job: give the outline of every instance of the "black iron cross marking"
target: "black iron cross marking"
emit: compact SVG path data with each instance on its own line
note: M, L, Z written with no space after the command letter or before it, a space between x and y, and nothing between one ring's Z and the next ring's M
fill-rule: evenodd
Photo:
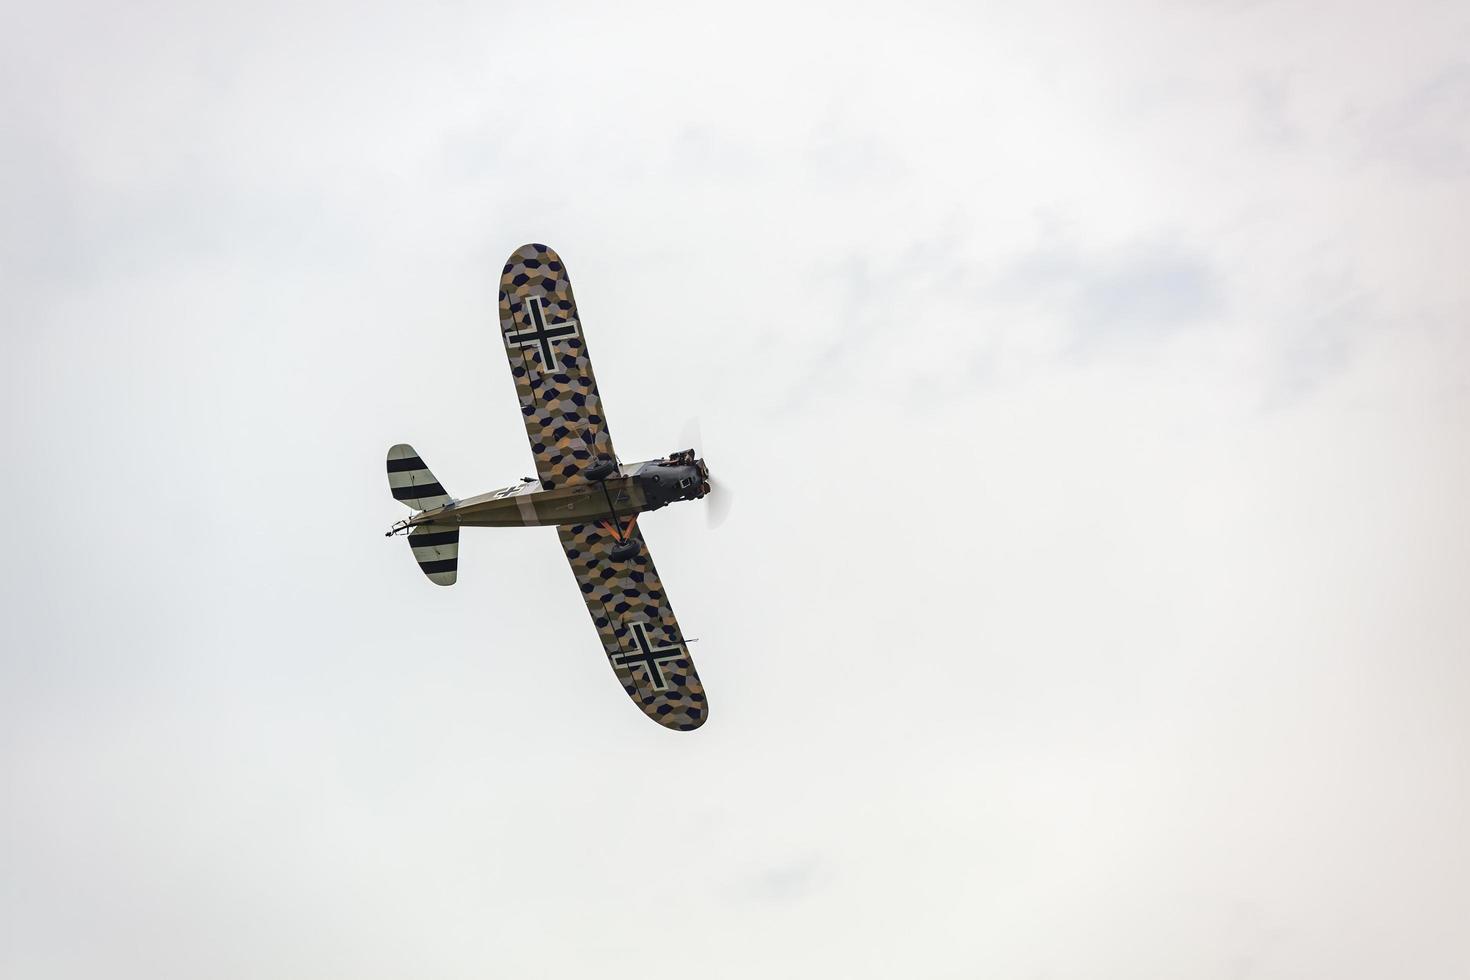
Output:
M667 685L662 669L662 665L682 658L685 654L682 646L652 647L646 633L646 624L642 622L630 624L638 650L634 652L620 652L612 657L614 666L619 667L643 666L654 689L660 691L667 690Z
M508 334L507 341L513 347L536 347L540 349L542 369L549 371L555 368L553 342L562 339L578 335L578 320L572 319L548 325L543 314L541 297L531 296L524 301L530 317L533 329Z

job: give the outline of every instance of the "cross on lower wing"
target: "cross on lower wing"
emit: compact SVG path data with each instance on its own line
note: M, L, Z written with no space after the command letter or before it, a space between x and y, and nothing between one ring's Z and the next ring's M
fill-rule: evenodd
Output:
M641 532L634 529L630 537L638 542L638 552L625 562L614 561L609 554L615 539L606 530L592 523L557 527L559 537L610 662L625 691L648 716L666 727L684 731L700 727L708 715L703 688Z

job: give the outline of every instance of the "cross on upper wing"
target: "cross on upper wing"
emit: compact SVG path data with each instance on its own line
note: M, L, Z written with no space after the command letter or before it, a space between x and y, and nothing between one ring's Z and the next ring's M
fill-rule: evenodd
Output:
M514 251L504 268L499 293L501 332L540 480L546 490L586 480L580 472L598 458L615 458L569 279L558 255L544 244L528 244Z

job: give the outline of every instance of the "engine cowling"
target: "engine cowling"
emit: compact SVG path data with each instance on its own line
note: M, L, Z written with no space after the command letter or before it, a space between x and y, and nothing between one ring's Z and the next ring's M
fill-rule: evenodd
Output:
M696 499L703 496L707 489L706 476L700 463L689 454L686 462L683 454L677 454L668 461L658 463L643 469L636 478L637 484L643 492L649 510L655 510L677 500Z

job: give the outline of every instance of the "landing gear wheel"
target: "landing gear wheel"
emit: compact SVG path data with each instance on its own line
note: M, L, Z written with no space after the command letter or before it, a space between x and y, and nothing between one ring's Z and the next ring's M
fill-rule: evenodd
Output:
M616 561L625 561L638 553L639 549L638 540L630 538L617 543L611 548L610 553L611 558Z
M590 465L583 470L583 475L592 482L601 482L613 474L617 469L617 464L614 460L600 459Z

